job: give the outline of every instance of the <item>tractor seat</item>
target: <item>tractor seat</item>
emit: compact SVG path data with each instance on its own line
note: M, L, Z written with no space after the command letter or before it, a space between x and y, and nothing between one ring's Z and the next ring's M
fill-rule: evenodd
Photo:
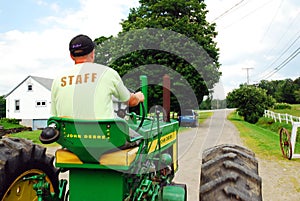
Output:
M61 157L61 161L69 162L73 160L77 163L90 163L97 164L100 162L100 158L108 154L114 158L126 158L119 163L122 164L130 164L129 155L132 155L131 149L138 146L143 137L131 129L129 129L127 122L123 119L92 120L75 119L56 117L51 117L48 121L48 125L55 124L57 129L60 134L58 139L56 142L66 149L62 151L58 151L58 157Z
M130 166L135 159L138 151L139 147L132 147L134 148L123 149L125 150L120 150L104 154L100 156L99 161L100 165L109 166ZM65 164L83 164L83 162L79 159L80 158L70 151L66 149L58 149L56 152L56 163Z

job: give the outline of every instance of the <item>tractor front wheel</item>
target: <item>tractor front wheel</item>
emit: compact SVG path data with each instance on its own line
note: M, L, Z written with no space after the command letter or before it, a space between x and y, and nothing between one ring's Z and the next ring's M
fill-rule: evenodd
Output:
M33 185L38 182L34 180L24 180L24 179L32 176L46 174L46 180L50 185L50 191L53 192L58 193L58 169L55 168L53 164L54 157L46 154L46 148L35 144L30 141L25 139L13 138L2 138L0 141L0 198L1 201L13 201L17 200L28 201L38 200L36 193L37 192L33 189Z

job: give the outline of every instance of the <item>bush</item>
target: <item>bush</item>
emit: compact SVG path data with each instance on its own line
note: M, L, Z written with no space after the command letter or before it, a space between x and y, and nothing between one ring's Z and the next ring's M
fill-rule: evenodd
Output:
M274 108L275 109L280 109L278 110L283 109L290 109L293 107L289 104L285 103L275 103Z
M2 118L1 117L0 122L5 123L15 124L19 124L19 120L18 119L10 118Z
M4 129L18 128L23 127L25 127L19 124L19 120L16 119L2 118L0 120L0 125L4 127Z
M267 96L266 90L253 86L243 85L241 85L239 89L236 89L229 93L228 93L227 97L227 101L231 107L235 107L236 108L240 115L244 117L244 120L250 123L256 123L259 119L264 114L264 110L268 109L269 108L274 106L275 100L274 98L268 95Z

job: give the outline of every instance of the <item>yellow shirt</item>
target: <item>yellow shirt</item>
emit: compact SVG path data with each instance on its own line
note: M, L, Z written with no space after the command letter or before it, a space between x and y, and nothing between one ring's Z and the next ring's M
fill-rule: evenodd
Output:
M124 103L130 99L130 93L124 85L122 80L117 72L111 68L103 65L92 63L84 63L82 64L78 64L69 71L56 78L53 82L52 87L51 114L54 116L67 116L80 119L110 119L115 117L114 112L112 99L112 95Z

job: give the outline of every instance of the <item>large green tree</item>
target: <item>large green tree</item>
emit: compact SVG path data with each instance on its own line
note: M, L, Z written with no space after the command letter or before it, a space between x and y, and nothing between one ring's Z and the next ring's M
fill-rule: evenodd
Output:
M149 82L149 102L155 104L162 102L162 92L161 88L162 78L164 74L169 74L171 79L172 105L172 110L177 110L188 107L199 107L204 95L208 94L209 89L213 88L214 84L218 82L221 75L219 68L220 65L218 61L219 51L214 40L217 34L215 30L215 24L210 24L206 19L207 10L203 0L140 0L140 7L131 9L127 19L122 22L122 30L117 37L101 37L96 40L97 46L96 62L108 65L117 70L124 79L126 85L136 89L139 84L137 79L139 75L147 74Z
M228 94L226 98L227 99L227 103L232 107L236 108L240 115L244 117L245 121L252 123L256 123L257 122L259 118L263 116L265 110L271 107L275 104L275 100L272 96L268 95L266 90L258 87L253 86L241 85L240 88L236 89L229 93Z
M295 84L294 83L292 79L285 79L282 84L280 88L280 90L281 96L280 94L281 100L278 102L283 102L287 103L294 104L296 103L295 94L296 89L297 89Z
M273 96L276 100L278 102L283 102L291 104L299 103L299 99L297 97L298 92L300 88L300 79L298 78L293 81L292 79L276 80L269 81L265 80L262 80L258 85L259 87L264 89L267 90L267 94Z
M294 80L295 89L294 96L295 94L295 99L296 103L300 103L300 77L298 77L298 78Z

